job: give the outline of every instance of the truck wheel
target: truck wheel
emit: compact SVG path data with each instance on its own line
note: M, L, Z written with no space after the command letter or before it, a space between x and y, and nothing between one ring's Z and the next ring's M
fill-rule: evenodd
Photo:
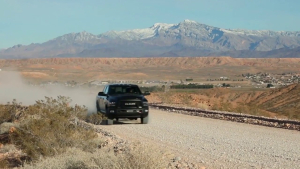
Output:
M99 103L97 101L96 104L97 113L100 112Z
M108 125L113 125L113 119L111 119L107 118L106 123Z
M143 118L141 118L141 124L147 124L148 123L149 115Z
M113 125L113 119L112 119L108 117L107 116L108 112L108 108L106 107L105 111L107 119L106 122L107 125Z

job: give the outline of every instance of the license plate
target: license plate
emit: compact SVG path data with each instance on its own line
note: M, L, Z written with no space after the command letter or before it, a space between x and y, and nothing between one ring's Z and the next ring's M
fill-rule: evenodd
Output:
M125 103L125 105L135 105L135 103Z
M133 110L127 110L127 112L133 112Z

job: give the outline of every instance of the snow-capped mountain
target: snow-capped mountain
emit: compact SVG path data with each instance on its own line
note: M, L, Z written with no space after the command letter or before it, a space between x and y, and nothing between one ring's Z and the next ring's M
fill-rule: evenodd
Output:
M52 39L55 41L62 41L73 42L71 43L75 42L79 42L81 43L85 42L88 42L100 39L97 35L94 35L85 31L77 33L72 33L57 37L58 38Z
M110 31L99 35L99 37L114 38L118 38L126 40L140 40L150 38L155 36L160 31L167 30L173 26L174 26L174 24L156 23L154 25L148 28L142 29L136 29L124 31Z
M226 29L214 27L196 22L197 21L185 20L184 21L177 24L156 23L152 26L148 28L142 29L136 29L124 31L111 31L101 34L100 36L112 38L119 38L129 40L139 40L149 38L151 38L157 35L161 32L167 32L171 31L179 33L179 30L186 30L184 31L190 30L194 27L193 31L197 34L207 34L207 33L211 34L213 30L218 31L219 31L224 34L224 33L236 35L254 36L261 37L267 36L272 37L278 36L299 37L300 35L300 31L294 31L296 32L288 31L280 31L260 30L256 30L234 29Z
M214 27L198 23L194 21L188 20L184 20L184 21L177 24L156 23L152 26L148 28L142 29L137 29L122 31L110 31L99 35L100 37L113 38L117 38L127 40L141 40L145 39L154 38L158 36L163 36L167 34L169 34L175 36L180 35L183 31L188 37L190 33L191 34L194 34L191 32L195 32L195 34L200 34L205 35L207 34L207 30L211 30L214 29Z
M291 32L287 31L254 30L232 29L219 28L189 20L185 20L177 24L157 23L147 28L121 31L109 31L99 35L95 35L84 31L83 32L66 34L40 44L20 45L16 45L10 48L0 51L0 58L18 58L41 57L135 57L158 56L203 56L220 53L227 53L232 54L232 51L271 51L283 48L286 49L292 49L300 46L300 31ZM241 55L248 52L240 52Z
M219 28L199 23L195 21L185 20L177 24L173 24L157 23L151 27L143 29L138 29L123 31L110 31L100 35L100 37L112 38L112 39L135 40L156 39L160 38L163 42L170 38L176 41L176 44L180 40L185 45L190 47L194 47L205 48L215 50L248 50L267 51L281 48L286 47L292 47L300 46L300 31L290 32L292 31L281 31L259 30L228 29Z

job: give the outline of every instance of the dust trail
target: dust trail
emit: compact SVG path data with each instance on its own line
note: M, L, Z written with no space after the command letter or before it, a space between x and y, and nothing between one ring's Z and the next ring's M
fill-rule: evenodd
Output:
M67 96L72 99L71 106L76 104L80 105L84 105L88 108L90 113L96 111L95 104L95 99L97 91L92 91L88 89L78 88L73 88L56 85L44 86L35 86L29 85L29 83L25 81L22 77L19 72L1 71L0 74L0 104L4 104L13 101L14 98L23 105L27 105L34 104L37 100L41 100L45 99L45 96L55 98L60 95L63 96Z

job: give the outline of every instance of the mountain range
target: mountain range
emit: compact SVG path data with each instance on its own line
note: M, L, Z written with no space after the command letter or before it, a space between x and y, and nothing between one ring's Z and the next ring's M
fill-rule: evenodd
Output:
M17 45L0 51L0 58L4 59L35 58L72 57L164 57L195 56L229 56L239 58L252 58L259 57L263 58L270 57L300 57L300 31L281 31L259 30L227 29L219 28L189 20L185 20L177 24L156 23L151 27L143 29L137 29L122 31L110 31L99 35L95 35L87 32L71 33L63 35L43 43L33 43L29 45Z

